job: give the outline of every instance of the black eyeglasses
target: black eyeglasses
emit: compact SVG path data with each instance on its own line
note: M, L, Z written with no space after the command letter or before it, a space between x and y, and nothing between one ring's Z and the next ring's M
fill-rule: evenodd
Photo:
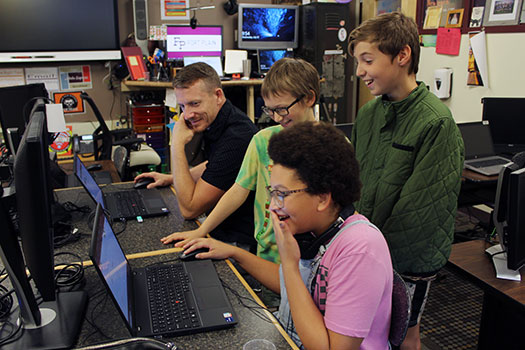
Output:
M274 121L279 122L285 117L290 114L289 113L289 109L301 100L304 96L305 95L302 95L292 102L289 106L285 107L270 108L266 106L264 106L261 108L264 113L271 117ZM277 115L278 117L275 116Z
M283 208L284 206L284 198L294 193L296 193L303 192L308 190L308 188L299 189L293 190L289 190L283 191L274 189L270 186L266 186L267 192L268 190L268 195L269 197L274 199L276 204L279 208Z

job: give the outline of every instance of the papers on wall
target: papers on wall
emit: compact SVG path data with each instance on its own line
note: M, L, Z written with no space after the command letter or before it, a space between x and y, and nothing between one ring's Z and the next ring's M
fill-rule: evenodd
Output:
M441 54L453 55L458 56L461 42L461 35L460 28L438 28L437 34L436 49L436 53Z
M25 68L25 76L26 84L40 83L44 83L47 91L55 91L59 90L58 69L57 67L41 67L39 68Z
M24 68L0 68L0 87L12 86L23 85L25 84L24 72Z
M226 74L241 73L243 72L243 60L247 60L247 50L225 50L225 68L224 70Z
M177 100L174 89L172 88L168 88L166 89L165 100L165 104L166 106L175 108L177 105Z
M484 30L476 34L471 34L469 39L470 47L473 57L472 68L471 63L470 51L469 54L469 63L468 65L469 77L472 73L481 75L481 81L477 84L467 84L470 85L476 85L488 87L488 68L487 61L486 40L486 36Z
M423 29L434 29L438 28L441 20L442 11L442 7L440 6L432 6L427 8L424 22Z
M86 65L80 66L59 67L59 73L61 90L83 90L92 88L92 81L90 69L90 65Z

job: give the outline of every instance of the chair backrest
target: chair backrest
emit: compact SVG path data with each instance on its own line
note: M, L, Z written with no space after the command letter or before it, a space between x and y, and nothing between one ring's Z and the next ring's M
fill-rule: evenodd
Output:
M393 288L392 297L392 308L391 323L389 335L389 341L394 346L400 346L406 336L411 310L411 296L405 283L401 276L394 270Z
M127 149L123 146L118 146L114 149L113 153L112 158L114 164L121 179L121 181L126 181L126 171L128 164L128 154Z

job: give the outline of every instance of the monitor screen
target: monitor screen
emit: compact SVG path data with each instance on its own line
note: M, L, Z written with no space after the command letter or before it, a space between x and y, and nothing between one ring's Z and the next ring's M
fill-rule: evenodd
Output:
M19 224L23 250L27 266L36 285L44 301L55 300L54 263L54 250L53 243L54 237L52 219L52 206L54 202L50 182L49 165L50 161L48 148L50 140L50 135L47 130L45 107L43 100L38 100L34 107L18 150L14 165L14 173Z
M280 59L284 57L293 57L293 51L283 50L258 50L259 72L262 73L267 73L273 64Z
M0 62L60 61L69 60L120 59L120 48L118 28L118 13L116 0L93 0L89 1L77 0L48 0L44 1L22 0L3 0L0 16ZM63 60L61 54L65 55Z
M166 44L167 60L181 59L185 56L217 56L221 57L222 53L222 26L199 26L193 29L189 26L167 26L167 40Z
M35 102L35 97L48 97L47 91L43 83L4 87L0 88L0 122L4 139L8 141L13 139L9 135L16 133L21 136L24 133L25 127L29 119L29 114ZM9 144L12 154L16 154L16 149L12 149Z
M212 67L216 71L220 78L224 75L223 72L221 57L219 56L201 56L197 57L191 56L184 56L183 61L185 66L195 63L199 62L203 62L206 63Z
M514 98L486 97L482 99L483 108L482 111L482 120L488 121L494 145L495 151L499 153L506 153L513 154L518 152L525 151L525 123L525 98L514 97Z
M272 5L250 4L239 4L238 31L238 47L242 49L275 49L298 48L299 11L299 7L292 5Z

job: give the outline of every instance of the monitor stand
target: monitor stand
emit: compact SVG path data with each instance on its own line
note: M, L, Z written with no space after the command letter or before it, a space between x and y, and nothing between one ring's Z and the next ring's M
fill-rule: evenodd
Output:
M2 347L2 349L8 350L13 349L38 350L47 349L70 349L76 340L80 332L80 328L83 320L87 302L87 294L83 291L75 291L71 292L58 292L56 301L42 302L39 307L42 317L41 325L37 327L33 326L22 325L21 336L17 340ZM11 316L10 321L16 328L20 323L18 308Z
M492 258L493 262L496 272L496 277L502 279L517 281L521 281L521 278L519 270L512 270L508 269L507 264L507 258L506 254L500 244L495 245L490 247L484 251L489 254Z

